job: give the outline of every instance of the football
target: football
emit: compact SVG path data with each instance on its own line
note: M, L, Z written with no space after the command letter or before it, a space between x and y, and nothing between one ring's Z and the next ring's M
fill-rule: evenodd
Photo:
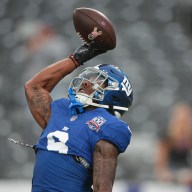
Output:
M116 46L116 36L114 28L110 20L102 13L97 10L89 8L85 8L84 7L80 8L76 8L73 13L73 21L75 29L77 33L84 42L89 43L93 41L95 42L96 46L97 49L108 50L114 49Z

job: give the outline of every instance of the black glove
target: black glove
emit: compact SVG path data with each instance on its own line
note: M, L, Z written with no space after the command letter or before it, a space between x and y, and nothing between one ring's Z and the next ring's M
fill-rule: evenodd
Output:
M84 44L79 48L72 54L69 57L74 63L76 66L77 67L81 65L83 65L83 63L91 59L100 54L107 52L107 50L100 50L95 48L95 44L96 43L92 42L89 44L84 43L86 44Z

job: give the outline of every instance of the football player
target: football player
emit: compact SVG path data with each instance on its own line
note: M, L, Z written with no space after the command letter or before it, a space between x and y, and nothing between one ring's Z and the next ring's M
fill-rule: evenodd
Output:
M128 109L132 105L133 95L132 88L127 75L115 66L108 64L101 64L94 67L88 67L82 70L78 77L73 78L69 87L68 92L69 98L63 98L53 101L51 97L50 93L60 80L87 61L104 52L103 50L96 50L94 43L89 44L84 44L68 57L49 66L41 71L25 84L25 92L29 108L35 120L43 130L39 140L35 147L36 157L32 182L32 192L88 192L92 191L107 192L111 192L115 176L118 156L119 154L124 152L130 143L131 133L128 124L119 119Z

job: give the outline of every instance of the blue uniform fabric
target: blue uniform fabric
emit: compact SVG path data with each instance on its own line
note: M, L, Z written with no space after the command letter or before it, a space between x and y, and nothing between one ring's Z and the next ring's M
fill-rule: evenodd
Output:
M117 118L102 108L97 108L93 110L86 110L82 113L75 115L71 115L69 110L70 100L62 98L51 103L51 117L47 126L43 132L36 146L37 151L36 154L36 159L32 184L32 192L74 192L78 191L87 192L91 191L92 179L92 173L81 164L77 163L72 156L73 155L79 156L83 158L92 166L93 162L93 154L96 143L100 140L106 140L114 144L121 153L125 151L130 142L131 136L131 132L128 125L123 121Z

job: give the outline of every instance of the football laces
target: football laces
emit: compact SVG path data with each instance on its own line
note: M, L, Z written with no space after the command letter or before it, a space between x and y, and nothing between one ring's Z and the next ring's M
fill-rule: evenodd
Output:
M85 43L89 44L83 37L80 33L81 32L77 32L78 37L79 36L83 43Z

